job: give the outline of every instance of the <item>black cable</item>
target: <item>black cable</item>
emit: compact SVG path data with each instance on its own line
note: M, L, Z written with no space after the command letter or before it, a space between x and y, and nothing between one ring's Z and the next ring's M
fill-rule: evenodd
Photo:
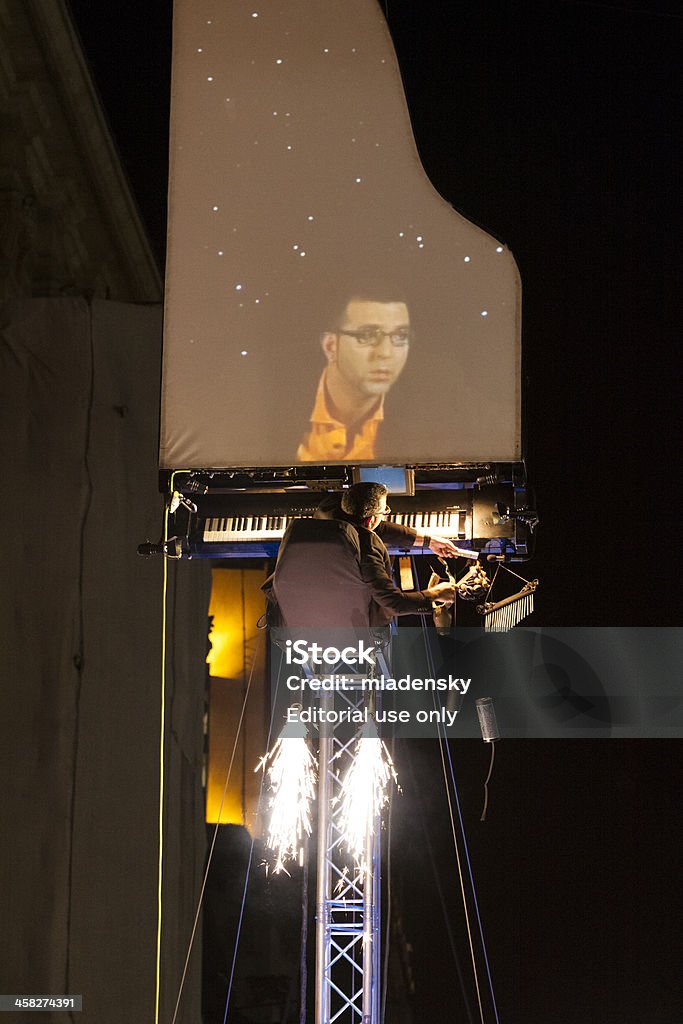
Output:
M431 867L452 954L454 961L469 1024L476 1024L470 1002L468 998L467 989L464 975L447 911L445 898L441 884L423 812L422 802L418 800L417 804L420 823L427 848ZM416 793L418 791L417 782L412 757L408 754L407 761L409 770Z
M251 838L250 849L236 934L226 997L223 1020L222 1024L226 1024L228 1015L234 980L241 931L244 915L254 849L256 839L254 834ZM271 740L277 704L277 695L279 687L284 654L281 653L276 679L276 685L272 701L272 708L266 741L266 750L270 749ZM266 774L264 769L261 780L256 815L257 821L261 810Z
M73 895L76 795L80 741L81 702L83 685L85 634L84 587L86 530L93 497L94 487L88 459L92 430L95 383L95 360L92 303L88 304L89 347L90 362L88 388L88 400L83 445L83 462L86 491L79 527L78 606L78 621L79 625L78 650L73 659L77 674L74 702L74 731L72 753L73 772L69 797L69 832L67 887L65 978L65 991L71 991L71 947ZM75 1021L73 1013L69 1012L70 1021Z
M306 1024L307 994L307 984L308 980L307 961L308 917L308 876L309 868L308 864L309 842L306 835L304 847L304 860L302 872L301 901L301 939L300 962L300 999L299 1024Z
M484 790L485 796L483 808L480 820L485 822L488 802L488 784L491 778L494 762L495 742L491 742L491 758L488 775L484 784Z

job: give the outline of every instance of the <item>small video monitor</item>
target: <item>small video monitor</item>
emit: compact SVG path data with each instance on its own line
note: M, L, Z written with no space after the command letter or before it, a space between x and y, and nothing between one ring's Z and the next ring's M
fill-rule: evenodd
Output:
M386 486L389 495L404 495L411 496L415 494L414 469L403 466L363 466L361 467L353 467L352 478L354 483L363 482L381 483Z

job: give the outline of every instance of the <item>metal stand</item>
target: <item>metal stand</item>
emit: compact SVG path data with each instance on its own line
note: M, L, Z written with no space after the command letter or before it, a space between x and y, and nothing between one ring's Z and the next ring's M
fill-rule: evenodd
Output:
M380 858L379 821L366 832L365 870L358 869L341 847L343 837L337 820L341 779L354 758L355 738L341 741L330 728L320 735L319 766L316 920L316 993L315 1024L380 1024ZM325 691L321 696L320 709L333 710L336 696L338 706L362 709L368 704L368 695L362 688L339 692ZM346 675L347 680L365 678Z

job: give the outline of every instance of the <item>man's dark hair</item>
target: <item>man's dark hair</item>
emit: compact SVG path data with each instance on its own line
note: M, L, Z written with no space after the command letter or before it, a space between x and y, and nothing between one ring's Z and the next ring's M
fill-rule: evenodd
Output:
M365 280L362 287L351 285L343 291L340 290L330 304L327 319L323 326L325 331L336 332L343 324L348 305L352 302L376 302L381 304L398 303L405 303L410 311L410 299L408 287L401 281L396 281L389 283L382 281L375 283Z
M358 520L364 520L376 514L379 510L382 498L386 497L388 492L387 487L383 484L375 482L361 482L353 485L344 493L341 503L342 510L351 517Z

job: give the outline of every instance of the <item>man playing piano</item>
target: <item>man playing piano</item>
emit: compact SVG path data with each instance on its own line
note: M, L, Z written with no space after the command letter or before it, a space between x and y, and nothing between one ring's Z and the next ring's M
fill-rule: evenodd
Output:
M456 589L448 583L442 583L421 592L405 593L398 588L393 579L388 551L380 535L393 535L392 541L408 546L416 540L416 533L408 528L384 523L388 513L386 488L382 484L363 482L351 487L343 496L339 507L326 498L316 517L329 522L316 524L315 520L295 519L287 529L281 545L275 571L263 588L277 612L268 616L272 622L289 627L365 627L386 625L397 615L432 613L432 601L453 603ZM451 546L449 541L437 540L437 546L444 551Z
M344 494L329 494L323 499L315 513L316 518L353 521L349 514L357 502L357 495L364 495L370 486L375 489L370 492L378 501L383 495L384 499L383 516L375 528L375 532L384 544L406 550L413 548L428 548L441 557L457 557L458 553L456 548L450 540L418 533L415 529L388 521L385 517L390 510L387 504L387 491L384 485L361 483L353 486Z
M357 461L371 460L377 457L378 439L383 427L385 397L401 375L407 361L411 337L410 317L406 302L393 298L387 301L360 291L351 297L320 340L327 364L319 381L307 429L297 451L297 459L302 462Z

